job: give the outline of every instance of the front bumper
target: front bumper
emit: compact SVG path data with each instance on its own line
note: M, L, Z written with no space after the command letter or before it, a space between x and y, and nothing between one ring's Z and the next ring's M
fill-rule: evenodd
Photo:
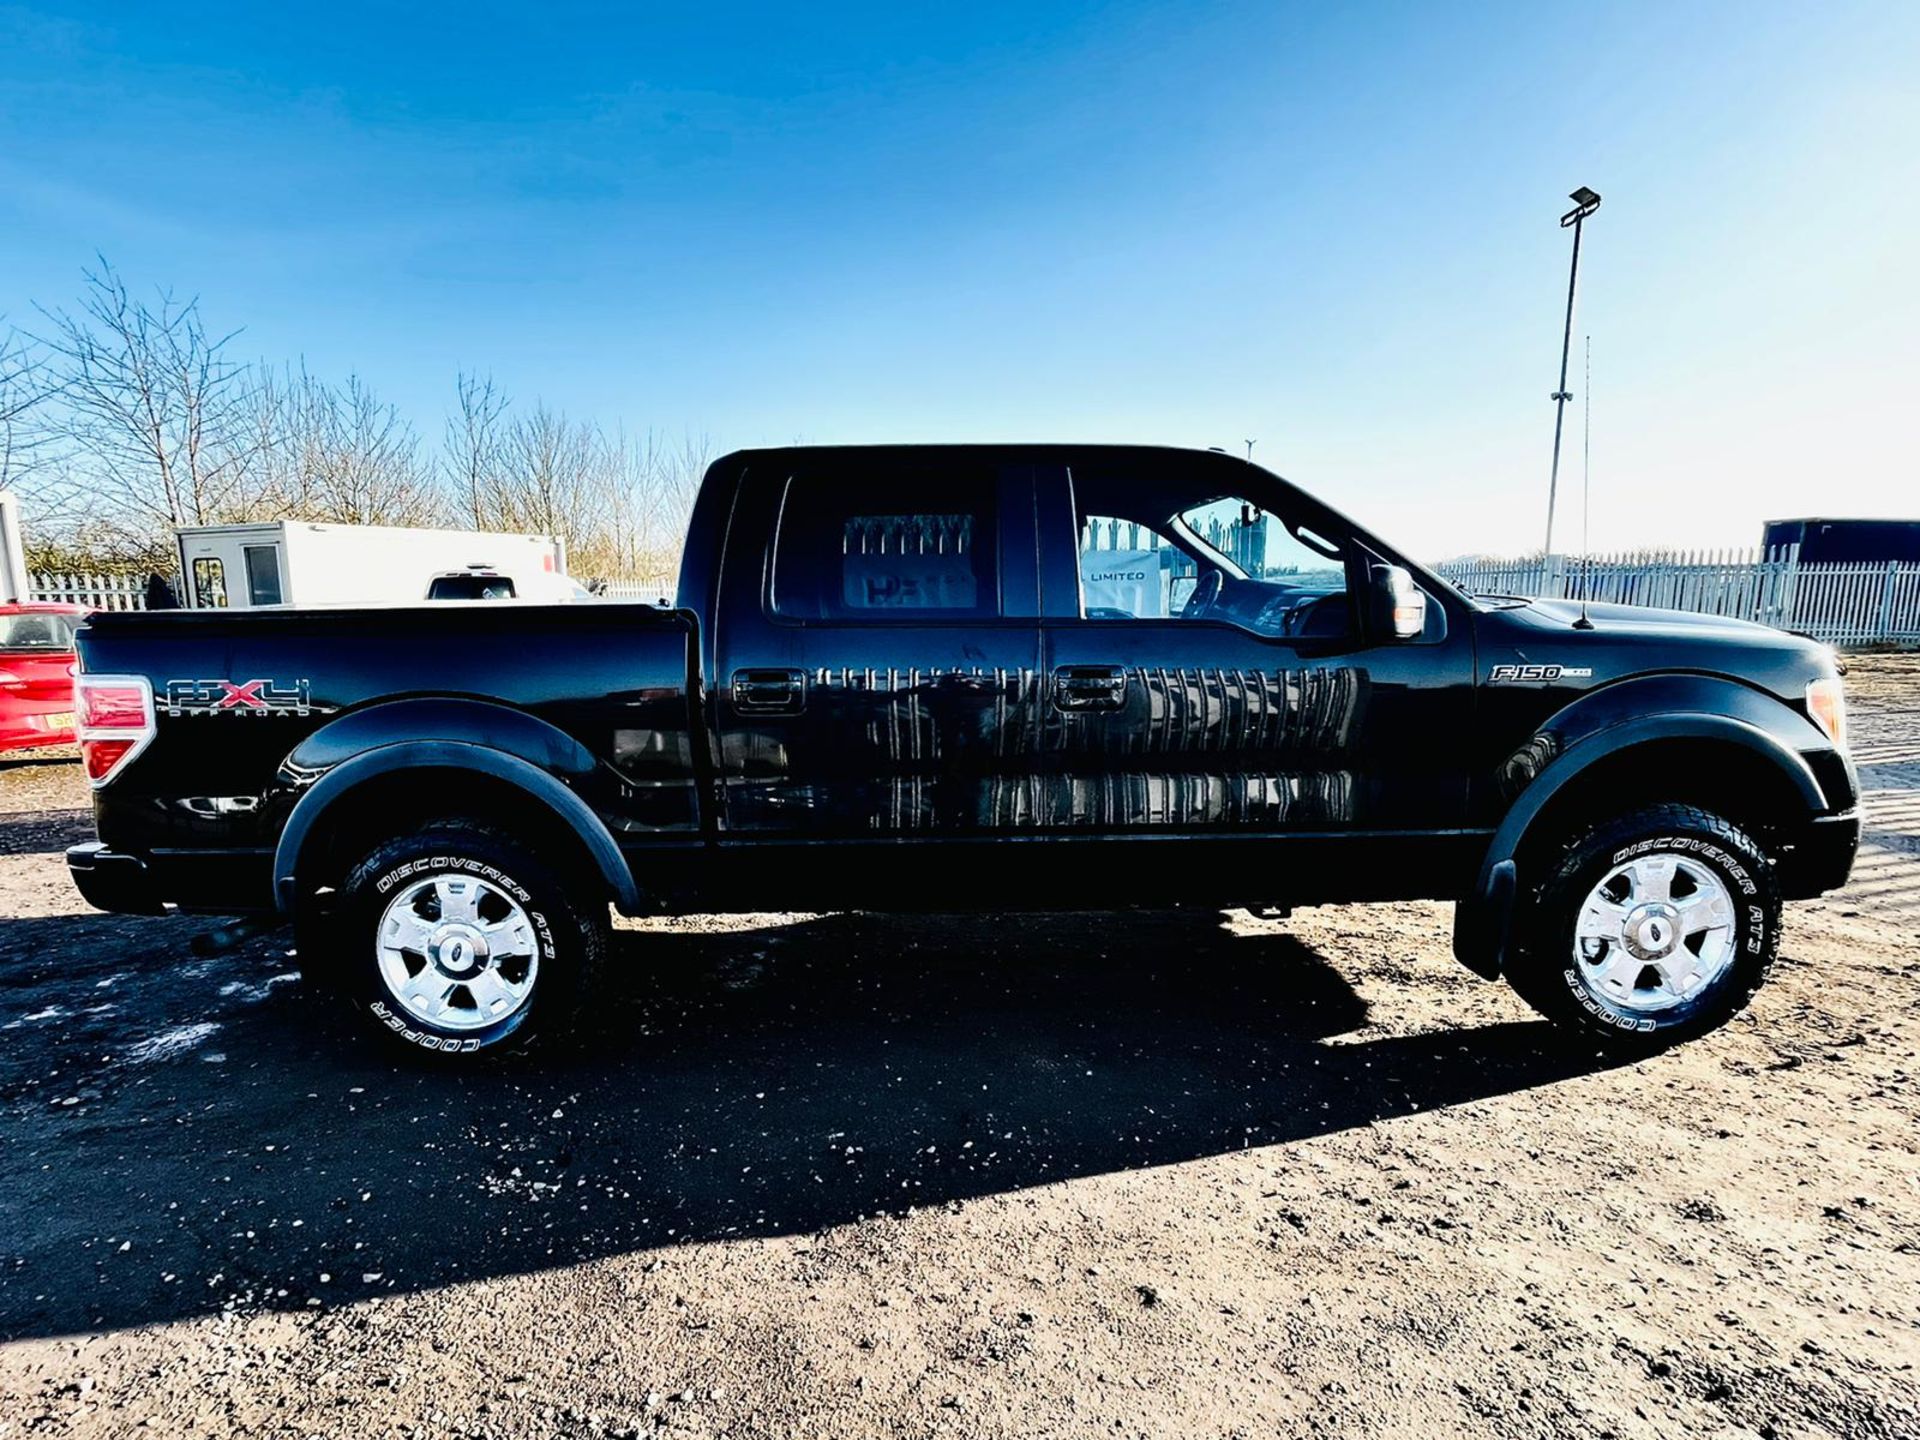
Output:
M1789 899L1811 898L1846 885L1857 853L1862 829L1861 812L1856 808L1836 814L1814 817L1795 835L1790 849L1779 859L1778 874L1783 895Z
M140 857L111 852L101 841L90 841L69 848L66 854L70 875L83 898L97 909L116 913L161 914L166 908L160 899L149 867Z

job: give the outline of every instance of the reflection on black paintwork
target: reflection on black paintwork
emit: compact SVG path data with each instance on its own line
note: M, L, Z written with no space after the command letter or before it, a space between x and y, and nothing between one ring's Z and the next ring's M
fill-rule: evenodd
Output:
M1366 672L1356 667L1282 669L1271 671L1193 667L1177 669L1129 667L1124 703L1118 710L1053 712L1062 732L1052 748L1103 756L1214 753L1337 756L1349 753L1356 738L1366 686Z
M1097 711L1060 709L1049 678L1029 668L820 669L810 673L801 715L757 718L728 735L726 794L730 821L743 828L792 827L798 817L844 834L1346 824L1355 821L1357 788L1351 764L1369 688L1366 671L1348 665L1267 670L1128 668L1117 708ZM789 757L795 749L832 759L829 772L795 784Z
M1038 822L1047 828L1112 828L1238 825L1263 826L1338 824L1353 820L1354 777L1350 771L1324 771L1307 774L1131 773L1091 776L1062 776L1049 783L1045 798L1047 809Z

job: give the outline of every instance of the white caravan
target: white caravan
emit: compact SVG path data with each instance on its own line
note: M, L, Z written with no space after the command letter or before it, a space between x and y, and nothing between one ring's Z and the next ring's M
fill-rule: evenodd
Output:
M544 600L577 599L580 587L565 579L565 541L550 536L282 521L266 523L181 528L176 534L187 608L249 608L280 604L306 606L352 604L391 605L424 603L435 578L463 571L510 578L515 597Z

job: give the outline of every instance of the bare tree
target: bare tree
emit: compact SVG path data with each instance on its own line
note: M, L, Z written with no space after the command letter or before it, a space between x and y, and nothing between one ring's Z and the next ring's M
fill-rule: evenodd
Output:
M665 441L657 432L649 431L636 438L620 433L603 441L604 460L600 470L601 497L594 512L599 521L595 541L589 548L572 541L571 568L578 573L604 578L652 578L676 569L692 499L711 454L712 444L703 436L685 436L677 445Z
M575 422L541 402L506 428L502 453L502 467L486 508L485 523L500 529L565 536L572 550L592 549L603 540L606 449L603 435L589 423Z
M78 313L44 312L54 328L46 340L63 404L66 438L76 454L91 506L131 530L155 530L234 519L248 510L246 486L254 456L246 428L236 422L245 414L250 372L225 354L234 335L212 336L203 327L196 299L180 302L163 290L154 303L135 299L115 271L103 261L87 275Z
M276 387L280 397L273 419L276 497L290 518L368 525L412 525L437 523L446 517L431 469L420 458L418 436L393 405L382 402L359 376L350 376L343 386L333 387L303 371L289 372Z
M462 371L456 377L456 409L446 422L444 464L453 494L449 497L461 510L464 518L478 529L485 523L491 496L502 486L504 430L503 418L510 402L496 387L490 375L483 378Z
M413 426L356 375L337 386L299 367L241 363L230 356L233 335L209 335L195 300L137 299L109 264L99 262L74 311L41 311L50 323L45 339L0 334L0 485L33 464L40 520L36 542L65 554L144 555L168 552L173 530L183 525L289 518L376 524L448 523L562 536L579 573L610 579L658 575L676 565L689 505L713 447L704 437L612 434L542 403L520 412L488 376L459 373L439 455L425 456Z
M0 336L0 489L8 489L51 458L51 434L43 409L55 386L43 356L27 337L14 330Z

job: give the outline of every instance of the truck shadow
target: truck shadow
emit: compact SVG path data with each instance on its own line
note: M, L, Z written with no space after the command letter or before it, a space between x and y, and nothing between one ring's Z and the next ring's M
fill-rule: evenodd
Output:
M138 921L159 953L129 955L80 917L10 922L0 952L9 1016L56 1004L37 976L84 997L111 973L113 1004L7 1027L0 1054L0 1336L18 1338L150 1324L241 1305L304 1308L729 1237L809 1231L908 1207L945 1206L1040 1184L1270 1146L1560 1081L1605 1064L1535 1023L1367 1039L1365 1002L1321 955L1279 930L1234 934L1214 912L1005 917L836 916L715 922L705 932L621 933L588 1026L539 1052L469 1075L391 1059L286 980L285 939L216 961L185 956L192 922Z

